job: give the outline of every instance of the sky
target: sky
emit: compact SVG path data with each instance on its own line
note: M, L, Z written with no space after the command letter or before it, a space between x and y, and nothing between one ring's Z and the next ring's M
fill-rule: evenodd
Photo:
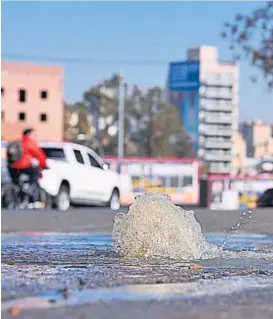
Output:
M2 6L2 56L3 60L43 62L49 62L63 65L64 69L65 91L65 101L70 102L80 100L83 92L87 89L116 72L121 72L130 84L136 84L144 89L156 85L165 86L169 61L185 60L187 48L205 45L218 46L220 60L231 59L228 42L221 39L220 35L224 21L231 21L236 13L248 13L261 6L262 2L238 2L157 2L153 1L139 2L83 2L53 1L19 2L3 1ZM269 123L273 121L273 95L267 92L264 82L253 85L249 79L254 70L246 62L242 62L240 68L240 120L260 118ZM83 60L88 58L89 64L67 62L61 58L70 58ZM136 65L128 65L123 62L130 60L146 62ZM148 61L161 61L155 65L151 65ZM16 58L10 58L7 54L20 56ZM43 56L46 60L39 60Z

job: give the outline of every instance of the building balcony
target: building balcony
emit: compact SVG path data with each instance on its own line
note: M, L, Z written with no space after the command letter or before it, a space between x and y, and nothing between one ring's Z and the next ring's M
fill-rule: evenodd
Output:
M221 124L232 124L233 119L232 116L226 115L220 115L214 114L216 115L205 115L204 118L204 122L210 124L218 123Z
M203 157L205 161L222 162L231 161L232 157L231 153L217 153L205 152Z
M205 86L222 87L232 87L234 84L234 80L232 79L225 79L209 78L205 78L203 82Z
M228 165L224 166L220 165L218 166L210 165L208 169L208 172L211 174L229 174L231 170L230 166Z
M200 105L200 109L202 109L208 111L219 111L232 112L233 109L233 105L231 104L224 104L220 103L214 104L210 104L210 102L208 101L204 102L203 101Z
M201 94L201 97L206 98L213 99L217 99L232 100L233 98L233 92L222 92L214 91L216 92L210 91L206 91Z
M204 142L204 146L205 148L218 149L228 149L232 148L233 144L232 141L224 141L218 140L220 141L210 141L208 140Z
M200 133L202 133L207 136L214 136L231 137L233 133L233 132L231 128L225 128L227 129L221 128L212 128L204 127L201 129L200 127Z

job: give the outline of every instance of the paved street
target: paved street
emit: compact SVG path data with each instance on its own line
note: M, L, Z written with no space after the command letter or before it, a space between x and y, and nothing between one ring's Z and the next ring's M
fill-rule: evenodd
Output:
M40 232L112 232L113 222L115 213L106 208L71 208L68 212L48 211L10 211L2 210L2 232ZM198 208L194 209L197 220L200 222L204 231L215 232L217 231L222 232L227 231L232 225L236 224L241 213L240 211L217 211ZM243 227L243 231L258 233L273 233L273 208L257 209L252 211L252 221ZM122 209L123 212L128 209Z
M73 319L77 318L84 319L155 319L179 319L183 318L192 319L263 319L273 319L273 310L272 303L273 299L272 290L268 290L255 289L255 290L224 296L213 296L203 298L161 301L124 301L102 302L86 305L71 307L58 307L50 309L36 309L23 311L18 318L23 319ZM15 317L5 312L6 313L2 313L3 318L10 319Z
M110 234L101 235L93 233L111 233L115 214L105 208L72 208L68 212L48 211L2 211L2 233L31 232L71 232L76 234L63 234L63 238L58 233L43 237L35 236L2 236L2 317L8 319L15 318L8 304L9 300L23 296L35 295L36 299L29 301L29 306L24 309L24 302L16 301L19 308L14 307L17 318L37 319L91 318L100 319L142 318L153 319L178 319L182 318L197 319L201 318L206 319L268 319L273 317L273 297L271 283L272 273L272 259L264 258L271 255L266 252L256 256L257 252L246 252L238 253L236 259L222 259L200 262L201 268L190 268L188 264L167 260L152 261L142 260L136 261L119 258L110 248L100 250L99 240L105 241L106 247L111 240ZM205 232L226 232L232 225L236 225L242 212L236 211L211 211L207 209L195 209L195 214ZM185 283L185 288L190 294L196 286L196 296L180 295L179 299L172 298L159 301L155 299L138 299L139 284L150 284L150 292L164 292L169 283ZM252 219L239 232L273 234L273 209L260 209L252 211ZM132 285L131 294L136 289L134 300L115 300L115 287L124 287ZM258 280L257 284L240 292L240 283L228 285L229 280L238 278L242 278ZM100 287L108 287L111 299L104 300L105 293L100 294L101 300L93 299L100 291ZM68 284L69 288L67 299L54 297ZM41 292L53 293L53 304L49 303L50 297L42 299L38 297ZM79 290L79 277L85 281L84 290ZM223 281L215 285L214 281L219 279ZM227 289L236 289L230 294ZM217 289L217 293L213 294L213 289ZM83 300L89 301L82 305ZM202 290L205 295L199 295Z

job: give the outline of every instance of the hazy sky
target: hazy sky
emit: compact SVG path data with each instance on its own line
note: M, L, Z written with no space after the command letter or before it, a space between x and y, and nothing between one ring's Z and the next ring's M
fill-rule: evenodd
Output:
M38 2L2 2L2 55L5 60L7 53L38 57L47 57L49 61L63 65L65 69L65 98L69 103L80 99L83 91L115 72L121 71L130 84L137 84L143 88L155 85L165 86L168 63L173 60L185 60L187 48L203 45L213 45L218 47L221 61L232 58L227 43L221 39L220 34L224 22L231 20L236 13L246 13L260 6L263 2L120 2ZM246 62L241 64L240 91L240 119L262 118L268 122L273 122L273 94L266 93L264 82L254 85L248 80L252 70ZM61 57L69 57L79 59L87 59L94 62L86 64L66 62L61 59L57 61ZM125 65L126 60L144 61L142 65ZM101 63L108 60L121 61L117 63ZM150 65L148 61L161 61L156 65Z

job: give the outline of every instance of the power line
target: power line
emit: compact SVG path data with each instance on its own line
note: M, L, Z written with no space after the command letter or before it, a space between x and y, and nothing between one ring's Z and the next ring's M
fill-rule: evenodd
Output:
M2 53L2 58L14 59L31 61L35 60L36 61L49 62L64 63L77 64L110 65L114 65L143 66L147 65L154 66L159 66L168 65L170 61L156 60L115 60L103 59L99 59L91 58L93 59L79 58L63 57L43 56L39 56L19 54L6 53Z

